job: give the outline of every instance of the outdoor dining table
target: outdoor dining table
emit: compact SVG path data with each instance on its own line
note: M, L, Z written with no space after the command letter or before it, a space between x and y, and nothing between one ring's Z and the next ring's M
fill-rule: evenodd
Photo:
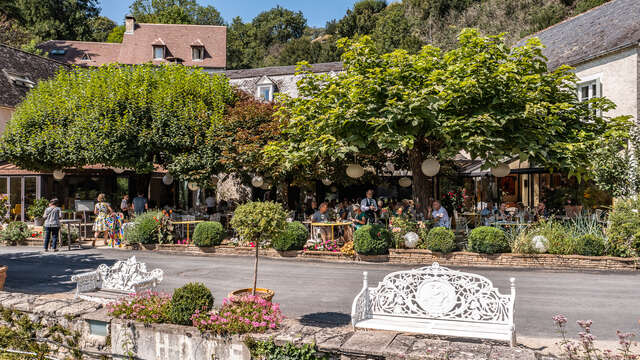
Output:
M491 222L491 226L498 227L527 227L531 225L531 223L520 222L506 221L494 221L496 222Z
M75 225L79 227L78 232L78 241L80 238L81 234L80 227L82 224L82 220L80 219L61 219L60 222L62 226L66 225L67 227L68 250L72 250L72 248L71 225ZM78 242L78 243L74 245L78 248L82 248L79 241Z
M478 225L480 222L482 216L481 213L477 212L465 212L459 215L466 218L470 218L474 226L478 226Z
M314 227L330 227L331 229L331 240L335 242L334 233L334 227L339 226L351 226L353 222L342 221L344 222L313 222L309 225L311 225L311 235L313 239L313 231Z

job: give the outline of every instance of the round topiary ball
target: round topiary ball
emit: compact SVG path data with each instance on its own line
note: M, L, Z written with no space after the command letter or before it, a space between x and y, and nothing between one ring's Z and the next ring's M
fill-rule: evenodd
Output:
M384 226L376 224L371 225L365 225L354 232L354 248L357 253L365 255L374 255L387 254L391 240L391 234Z
M273 248L279 251L298 250L302 250L309 237L309 233L305 225L299 222L288 222L285 226L285 230L273 239L271 243Z
M509 252L510 248L507 238L506 238L503 230L495 227L482 226L472 230L468 237L468 247L470 251L479 253L490 254Z
M192 325L191 317L197 309L203 312L210 311L214 303L214 298L210 290L203 283L188 283L180 288L176 289L173 294L169 311L169 318L172 323L182 325Z
M225 232L223 227L221 223L212 221L204 222L198 224L195 229L192 238L194 244L201 247L205 247L216 246L221 244L224 238Z
M452 230L448 229L444 227L436 227L431 229L427 235L426 238L427 249L438 252L446 253L450 252L456 248L455 241L455 235Z

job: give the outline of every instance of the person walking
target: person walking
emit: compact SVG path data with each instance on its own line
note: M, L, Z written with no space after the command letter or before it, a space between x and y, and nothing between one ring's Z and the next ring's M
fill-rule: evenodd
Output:
M59 236L60 224L60 220L62 216L62 212L60 207L58 205L58 198L53 198L49 203L48 207L44 210L43 218L45 219L44 226L44 248L47 253L49 246L50 240L52 240L51 246L53 251L56 252L58 251L57 246Z
M376 201L373 197L374 191L370 188L366 193L366 198L362 200L360 206L367 219L367 224L371 224L375 223L376 211L378 211L378 206Z
M129 195L127 194L125 194L122 199L120 206L121 211L123 215L124 219L128 220L130 217L129 211L131 206L129 202Z
M148 202L147 200L142 193L138 193L138 194L133 200L133 206L134 212L136 216L141 215L147 210L148 210Z
M101 193L98 197L94 209L94 213L96 216L93 227L94 232L94 236L92 244L94 248L97 238L99 237L100 233L104 233L104 244L106 247L107 243L108 232L109 228L106 219L113 211L109 204L105 202L105 194Z

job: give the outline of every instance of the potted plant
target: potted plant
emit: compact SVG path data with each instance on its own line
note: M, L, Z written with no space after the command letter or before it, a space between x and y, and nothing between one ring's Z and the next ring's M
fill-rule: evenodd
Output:
M267 289L257 288L257 280L259 251L260 247L266 245L272 239L279 235L285 228L287 214L282 207L282 205L274 202L249 202L238 207L235 211L232 219L231 224L241 238L249 242L255 247L254 277L252 288L237 290L229 294L230 299L237 299L245 295L250 294L259 296L269 300L273 297L274 291Z
M29 206L27 210L27 215L30 219L34 221L34 225L38 226L42 226L44 223L44 219L42 216L44 212L48 205L48 200L44 198L40 198L35 200L32 205Z

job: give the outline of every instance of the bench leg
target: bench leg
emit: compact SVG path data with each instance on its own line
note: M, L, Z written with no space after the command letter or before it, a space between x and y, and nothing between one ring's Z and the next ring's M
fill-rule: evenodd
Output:
M516 334L515 330L513 330L512 333L511 337L510 344L511 347L515 347L517 345Z

